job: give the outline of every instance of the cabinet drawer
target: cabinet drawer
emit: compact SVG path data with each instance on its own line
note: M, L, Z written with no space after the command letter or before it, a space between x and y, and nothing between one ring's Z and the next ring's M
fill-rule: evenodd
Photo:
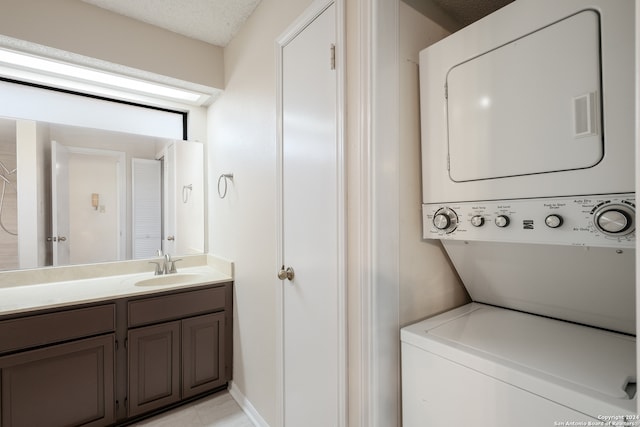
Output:
M0 353L12 351L95 335L115 331L115 304L108 304L99 306L69 310L54 313L30 316L8 320L0 321Z
M0 357L1 390L0 395L0 424L4 427L29 427L36 426L59 427L71 426L98 427L112 425L115 421L114 376L114 334L109 334Z
M226 286L186 292L172 295L155 297L129 302L128 307L128 326L133 327L192 316L193 315L225 309L225 300Z

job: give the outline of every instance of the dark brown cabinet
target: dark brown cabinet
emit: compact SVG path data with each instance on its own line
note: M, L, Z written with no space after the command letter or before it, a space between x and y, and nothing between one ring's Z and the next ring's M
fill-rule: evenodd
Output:
M136 300L129 302L128 361L129 377L128 416L133 417L165 406L172 403L221 387L230 380L230 371L227 367L226 345L229 335L226 330L226 319L231 310L224 310L228 294L224 286Z
M231 378L232 348L232 282L159 293L152 296L120 299L93 305L70 307L25 315L0 316L0 427L35 427L109 426L128 422L133 418L225 386Z
M179 369L180 351L180 322L170 322L170 323L136 329L128 331L129 361L129 416L135 416L177 402L180 398L180 373Z
M94 427L111 425L115 422L114 392L115 378L114 348L115 344L115 307L112 303L105 305L23 317L0 321L0 353L7 354L0 357L0 426L5 427L26 427L41 426L56 427L81 425Z
M218 387L224 385L228 380L225 371L225 318L224 313L216 313L192 318L182 321L182 397L187 398Z

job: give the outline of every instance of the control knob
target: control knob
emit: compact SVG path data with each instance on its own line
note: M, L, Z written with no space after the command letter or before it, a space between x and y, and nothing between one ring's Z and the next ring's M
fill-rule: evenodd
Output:
M548 227L552 228L556 228L560 227L563 223L563 219L560 215L554 214L550 214L552 215L548 215L545 219L545 223Z
M635 212L632 207L624 205L605 205L595 213L594 219L595 226L603 233L614 236L619 236L631 234L635 230L634 217Z
M480 215L476 215L472 217L470 221L473 226L475 227L479 227L483 226L485 221L483 217Z
M433 220L433 224L436 229L444 231L448 233L453 231L457 227L457 223L458 219L457 214L452 210L448 208L441 208L435 213Z
M497 227L504 228L508 226L510 221L508 216L504 215L498 215L495 219L494 221Z

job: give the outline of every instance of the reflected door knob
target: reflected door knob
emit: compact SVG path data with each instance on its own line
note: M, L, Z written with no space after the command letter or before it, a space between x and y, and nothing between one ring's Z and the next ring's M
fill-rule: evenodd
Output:
M289 267L285 270L283 265L281 269L278 273L278 277L281 281L286 279L290 281L292 281L295 275L294 270L290 267Z

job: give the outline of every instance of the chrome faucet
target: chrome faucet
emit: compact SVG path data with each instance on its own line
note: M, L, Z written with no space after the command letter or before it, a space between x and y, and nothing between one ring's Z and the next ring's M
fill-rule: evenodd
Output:
M161 250L158 250L157 253L158 256L163 256L163 262L157 261L148 262L156 265L154 275L162 275L178 273L175 264L177 262L182 260L180 259L172 259L169 253L163 255Z
M181 261L181 259L172 260L171 256L169 254L165 254L164 270L164 274L172 274L177 273L177 270L175 264L177 261Z

